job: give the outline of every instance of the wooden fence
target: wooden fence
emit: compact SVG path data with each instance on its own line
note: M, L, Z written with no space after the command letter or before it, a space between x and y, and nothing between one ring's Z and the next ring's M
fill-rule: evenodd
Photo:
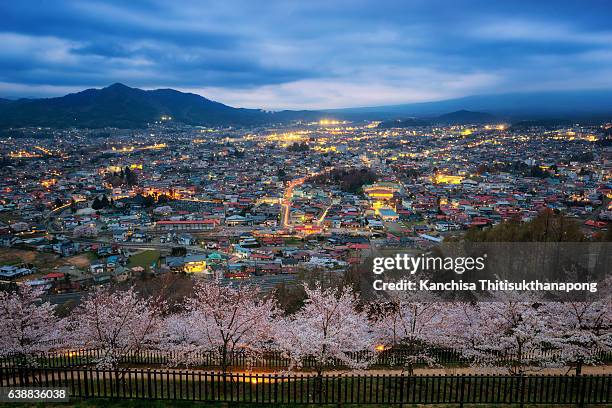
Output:
M72 398L154 399L163 400L184 400L210 402L239 402L277 404L461 404L574 404L578 405L597 404L605 405L611 403L612 375L567 376L549 375L544 376L472 375L451 376L433 375L406 376L402 375L328 375L321 377L309 375L283 375L232 373L226 374L189 370L144 369L104 370L92 368L40 368L34 369L1 367L0 372L0 387L67 387Z

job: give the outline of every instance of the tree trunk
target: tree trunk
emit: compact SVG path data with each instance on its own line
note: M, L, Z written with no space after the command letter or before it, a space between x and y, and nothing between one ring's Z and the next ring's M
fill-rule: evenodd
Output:
M583 363L582 359L579 359L576 363L576 376L580 376L582 373L582 369Z
M121 387L123 384L125 380L125 376L126 372L125 370L120 370L118 367L115 371L115 395L118 397L122 388Z
M315 378L314 386L315 396L319 397L319 401L323 401L324 399L325 390L323 388L323 377L322 370L321 368L317 368L317 374ZM315 398L313 402L317 403L316 397Z
M229 366L228 356L228 352L226 344L222 346L221 356L222 360L221 361L221 368L224 375L226 373Z
M20 354L17 358L19 372L20 384L25 387L30 387L30 381L29 364L27 356L24 354Z

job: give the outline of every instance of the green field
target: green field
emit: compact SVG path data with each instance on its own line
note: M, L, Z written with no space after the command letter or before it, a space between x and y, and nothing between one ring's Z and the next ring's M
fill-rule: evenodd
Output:
M130 257L127 266L130 268L134 267L139 266L143 267L148 270L150 268L151 264L158 261L160 257L160 250L145 250Z

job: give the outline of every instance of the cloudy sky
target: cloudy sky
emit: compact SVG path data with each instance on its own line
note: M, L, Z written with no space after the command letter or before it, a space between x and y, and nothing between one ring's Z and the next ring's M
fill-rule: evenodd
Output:
M55 96L92 87L101 87L117 82L144 88L168 87L193 92L231 105L273 109L365 106L435 100L477 94L537 90L612 89L612 3L608 0L599 1L529 0L494 1L448 0L345 1L325 0L284 1L229 0L207 1L49 1L20 0L0 2L0 97Z

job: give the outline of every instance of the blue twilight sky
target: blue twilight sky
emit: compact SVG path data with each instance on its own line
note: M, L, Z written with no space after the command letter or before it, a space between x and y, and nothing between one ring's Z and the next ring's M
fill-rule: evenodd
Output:
M143 88L169 87L192 92L235 106L270 108L322 108L378 105L443 99L475 94L538 90L612 89L612 1L516 0L462 0L346 1L324 0L282 1L260 0L178 1L168 0L130 1L51 1L17 0L0 2L0 96L55 96L90 87L101 87L116 82Z

